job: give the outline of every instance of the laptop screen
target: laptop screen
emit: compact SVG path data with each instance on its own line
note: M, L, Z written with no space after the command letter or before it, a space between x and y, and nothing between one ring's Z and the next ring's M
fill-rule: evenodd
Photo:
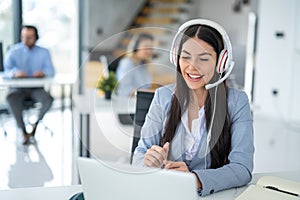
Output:
M198 197L196 190L196 177L190 173L180 172L172 170L168 170L153 168L144 168L127 165L101 161L87 158L78 158L77 163L80 177L82 184L84 195L86 200L104 199L117 200L121 199L128 200L126 199L160 200L173 199L171 200L193 199L197 199Z

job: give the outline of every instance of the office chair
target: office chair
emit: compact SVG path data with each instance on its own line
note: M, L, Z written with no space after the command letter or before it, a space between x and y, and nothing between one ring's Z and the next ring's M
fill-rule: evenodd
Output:
M30 118L31 116L30 112L38 108L38 103L34 100L30 98L28 98L24 100L23 105L25 113L24 116L26 123L25 121L25 125L29 125L32 126L33 124L34 123L30 122ZM44 130L50 132L51 136L53 136L53 132L41 119L40 124L42 124L44 126Z
M3 62L3 44L0 40L0 72L3 72L4 71Z
M136 107L134 119L134 132L132 145L130 162L132 165L132 160L135 149L137 147L140 137L140 132L145 120L146 114L147 114L154 95L154 92L150 91L140 90L141 91L138 90L136 94Z

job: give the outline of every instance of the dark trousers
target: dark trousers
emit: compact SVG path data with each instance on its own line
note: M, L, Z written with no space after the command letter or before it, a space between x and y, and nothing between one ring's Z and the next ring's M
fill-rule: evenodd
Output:
M16 120L18 127L25 131L25 125L23 119L24 101L27 99L31 99L35 102L37 102L41 104L42 105L40 110L39 111L38 119L37 122L42 119L51 106L53 101L53 97L47 92L42 88L11 88L8 93L7 98L6 96L7 101Z

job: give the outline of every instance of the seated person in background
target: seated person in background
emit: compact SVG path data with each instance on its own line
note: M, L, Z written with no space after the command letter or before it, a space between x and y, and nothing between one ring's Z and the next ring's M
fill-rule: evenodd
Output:
M152 51L154 39L152 35L146 33L142 33L134 36L129 46L128 51L128 55L121 59L116 70L116 75L118 80L118 84L117 95L123 96L127 96L134 95L136 89L141 88L147 89L151 87L152 78L150 73L147 69L148 64L152 57Z
M181 26L173 41L170 54L171 62L175 65L177 72L176 84L160 87L156 91L141 131L141 137L134 153L133 164L150 167L155 167L195 174L198 192L201 197L222 190L245 185L252 179L254 146L253 141L253 122L248 99L246 93L233 88L229 88L226 84L226 79L233 68L231 43L224 29L220 25L208 20L196 19L187 22Z
M5 57L4 62L4 76L7 78L33 78L54 77L55 71L51 59L50 54L48 50L39 46L35 44L38 38L38 32L35 26L23 26L21 33L21 42L12 46L8 51ZM13 114L16 120L18 127L22 130L24 138L24 144L30 144L30 136L34 137L37 126L39 122L50 108L53 101L53 97L49 93L45 91L43 87L37 88L10 88L7 96L7 100ZM22 113L24 109L24 100L30 99L36 102L40 102L42 106L39 113L37 122L34 125L31 133L27 133L23 119Z

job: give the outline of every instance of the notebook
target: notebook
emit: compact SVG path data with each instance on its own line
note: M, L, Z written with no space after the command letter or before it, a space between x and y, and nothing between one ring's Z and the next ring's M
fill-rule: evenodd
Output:
M293 181L273 176L264 176L259 179L255 185L250 185L241 195L236 198L236 200L260 199L277 200L299 200L300 198L299 193L300 195L300 182Z
M85 200L107 199L112 200L129 199L133 200L137 199L150 200L163 200L170 199L174 200L191 199L197 199L198 197L196 190L196 178L192 173L179 172L172 170L141 168L143 167L135 167L128 165L105 162L93 159L79 157L77 163Z

